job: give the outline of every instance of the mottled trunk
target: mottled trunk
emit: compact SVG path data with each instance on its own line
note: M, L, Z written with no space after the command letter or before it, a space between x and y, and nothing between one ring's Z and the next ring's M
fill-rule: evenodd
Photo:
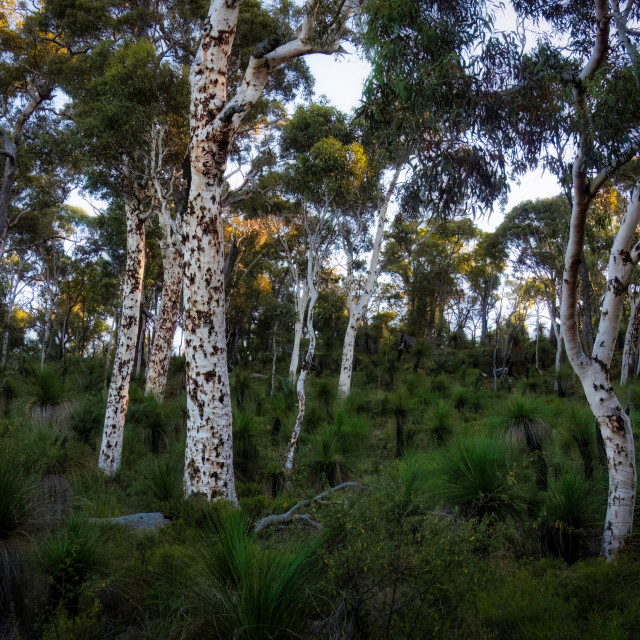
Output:
M134 363L135 349L138 332L145 260L145 227L141 217L140 203L132 198L126 202L127 226L127 257L120 324L117 347L112 376L108 396L98 467L107 475L114 475L120 467L122 452L124 426L129 397L129 385Z
M185 349L187 384L187 413L184 487L186 496L195 493L203 493L209 498L221 498L237 503L233 472L232 421L225 327L223 270L224 266L222 216L218 202L222 191L222 180L211 188L203 176L193 171L189 211L185 224L184 289L185 313Z
M304 324L304 319L308 302L308 290L303 284L301 289L296 285L296 298L295 302L296 318L294 329L294 339L289 370L289 376L292 380L296 378L298 367L300 347Z
M225 329L224 244L221 212L224 175L235 135L245 115L258 100L272 72L281 65L297 57L320 50L312 43L314 11L307 6L298 38L278 46L263 43L254 49L236 95L229 101L227 95L227 70L237 24L241 0L212 0L203 27L203 37L190 70L190 155L191 177L188 211L183 222L184 261L185 353L187 365L187 436L184 481L185 495L199 493L237 503L233 471L232 426ZM337 51L339 44L336 40L321 49L327 53Z
M288 444L285 466L285 471L290 472L293 467L294 459L298 441L305 412L306 402L305 382L312 365L315 350L316 340L313 324L314 307L318 297L317 289L313 288L307 312L307 328L309 336L309 345L303 362L301 368L297 383L298 413L293 431Z
M146 327L146 316L141 309L139 320L138 335L137 339L135 365L135 375L136 379L139 379L144 358ZM141 301L141 308L144 302L144 291Z
M640 295L637 294L630 297L630 316L625 337L624 347L622 359L620 385L626 384L629 375L632 369L633 360L637 346L640 326Z
M112 345L114 334L117 336L118 332L118 314L113 320L111 329L109 333L109 338L107 346L106 357L106 362L105 366L104 375L103 387L106 388L107 386L108 374L110 365Z
M149 363L149 368L145 390L145 394L154 396L160 400L164 397L171 354L178 318L182 285L183 255L173 246L165 243L162 248L164 279L159 310L154 324L155 332Z
M580 250L583 242L586 217L591 198L579 189L575 189L570 236L563 279L562 328L568 357L581 382L589 405L597 421L606 450L609 478L608 504L602 546L603 555L608 559L616 555L631 534L634 513L636 482L635 453L631 421L618 400L610 382L610 366L615 346L624 299L630 277L640 254L640 246L631 247L634 232L640 219L640 191L636 187L615 239L610 258L607 276L607 285L602 305L600 324L591 357L585 354L579 340L576 317L576 285ZM574 184L584 184L581 165L577 159L574 168Z
M338 395L344 398L349 394L353 367L355 341L358 328L361 318L356 316L351 312L345 335L343 347L341 368L338 387Z

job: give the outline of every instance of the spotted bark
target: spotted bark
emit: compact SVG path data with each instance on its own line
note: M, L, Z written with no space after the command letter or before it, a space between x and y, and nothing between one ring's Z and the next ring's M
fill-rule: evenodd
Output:
M233 471L232 419L228 377L225 326L224 253L221 207L223 178L234 138L245 114L258 100L271 73L278 67L294 58L314 52L335 52L340 45L336 40L320 48L311 41L316 2L307 7L298 37L268 52L261 50L251 57L237 93L231 100L227 96L227 68L236 29L241 0L213 0L204 23L202 40L190 71L191 102L190 107L190 152L191 180L188 209L182 227L184 254L184 330L187 383L187 438L185 455L184 494L203 493L208 499L220 498L237 503Z
M568 357L582 384L589 405L596 419L604 442L608 465L609 489L602 550L604 556L610 560L623 547L632 530L636 490L635 453L631 421L617 398L610 381L610 368L628 283L640 255L640 244L630 248L634 232L640 220L640 189L636 187L612 247L607 276L607 284L602 306L600 323L591 356L585 355L579 340L576 317L576 282L579 266L576 255L582 240L578 235L587 211L584 200L575 202L572 217L572 230L565 264L562 312L562 326Z
M129 397L129 385L134 362L138 333L145 261L145 224L141 216L142 212L139 199L129 198L125 201L127 222L127 256L121 316L115 360L109 390L98 467L107 475L114 475L121 465L124 426Z
M285 471L289 472L293 469L294 459L306 408L306 394L305 387L306 379L313 363L313 358L315 353L316 339L313 323L314 310L318 297L318 291L312 276L309 285L311 293L307 313L307 320L306 324L309 337L309 343L297 382L298 413L292 434L289 440L285 464Z
M161 247L164 278L160 306L155 324L155 333L150 358L145 390L145 395L153 395L161 401L164 397L169 366L177 323L182 291L183 257L181 247L176 247L171 238L170 230L165 229L165 236L161 243Z
M632 370L633 359L636 354L640 325L640 294L630 292L630 315L625 338L622 361L620 384L625 385Z

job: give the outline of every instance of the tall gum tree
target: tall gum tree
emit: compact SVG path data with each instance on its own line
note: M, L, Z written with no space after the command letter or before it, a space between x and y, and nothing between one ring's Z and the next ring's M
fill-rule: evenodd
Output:
M605 66L609 49L611 15L609 3L604 0L595 0L596 33L590 56L585 64L575 75L572 85L574 111L583 124L577 153L572 166L573 198L569 238L565 261L561 310L561 322L567 355L582 384L589 405L595 416L605 444L609 476L609 488L602 548L603 555L609 560L623 547L632 529L636 492L635 452L631 420L623 409L611 385L610 368L617 337L621 313L630 278L640 255L640 243L633 246L634 236L640 220L640 183L634 186L611 251L607 275L607 285L601 308L601 317L592 352L588 354L583 350L578 329L577 314L577 290L579 270L582 258L587 217L591 202L607 180L638 152L638 140L633 140L629 149L591 179L589 169L589 157L594 151L593 133L589 122L588 84Z
M350 2L323 2L311 0L305 4L303 20L297 37L283 44L270 39L257 44L249 61L244 77L232 99L227 96L227 76L231 51L238 23L241 0L213 0L203 26L202 39L190 72L191 99L190 116L191 138L190 148L191 182L188 210L182 229L185 264L184 284L185 328L185 353L187 364L187 439L185 457L184 490L186 496L196 493L237 502L233 472L232 419L228 377L225 327L224 244L221 209L225 171L233 143L244 117L260 97L272 73L285 63L311 53L333 53L338 52L346 21L354 9Z
M134 365L139 323L145 263L145 221L148 214L144 208L145 193L144 185L134 183L134 190L125 196L125 203L127 234L127 254L123 292L123 297L115 359L108 395L98 466L106 475L114 475L120 467L122 456L124 427L129 397L129 384ZM131 170L125 166L123 173L127 175Z
M182 239L179 230L181 212L176 216L172 215L172 209L176 209L173 191L178 180L182 181L182 172L177 174L169 168L170 177L167 176L164 141L167 131L157 125L154 129L155 142L153 155L155 159L151 179L156 209L161 231L160 245L163 273L162 291L159 308L154 320L154 338L152 343L145 386L145 395L152 395L159 400L163 400L165 392L174 336L176 331L182 291L183 257Z
M376 218L376 228L366 273L364 287L358 296L355 295L354 277L352 268L353 260L353 252L346 257L349 261L347 279L347 309L349 317L344 339L338 387L339 396L345 397L349 394L353 367L354 351L356 334L373 295L380 272L380 258L389 207L391 201L395 192L401 169L400 165L395 170L380 203Z

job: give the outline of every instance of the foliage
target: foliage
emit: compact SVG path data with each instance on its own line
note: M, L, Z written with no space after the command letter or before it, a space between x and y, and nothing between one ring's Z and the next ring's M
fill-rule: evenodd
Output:
M590 545L596 545L596 529L600 524L605 503L603 494L598 495L598 487L577 475L573 474L559 478L551 484L543 506L540 518L540 529L544 544L551 552L559 555L569 562L573 562L588 550Z
M465 515L480 517L487 515L494 515L499 518L519 519L524 517L527 504L527 488L508 466L506 448L498 441L485 438L471 438L459 442L444 450L438 464L437 477L433 482L434 495L446 506L459 508Z
M50 578L51 586L51 599L54 605L76 606L81 591L88 580L106 570L108 555L104 532L96 525L89 523L86 519L73 515L61 530L42 542L38 552L41 563Z
M12 451L3 446L0 450L0 539L5 539L19 532L25 523L28 511L28 503L29 485L21 467L17 463Z
M193 570L193 581L190 586L191 615L196 633L208 633L213 629L218 637L252 638L293 637L305 633L309 620L308 603L313 589L319 586L321 578L321 565L312 546L275 549L267 549L248 535L248 525L239 512L223 510L213 516L212 526L215 532L211 538L201 540L198 549L198 561Z

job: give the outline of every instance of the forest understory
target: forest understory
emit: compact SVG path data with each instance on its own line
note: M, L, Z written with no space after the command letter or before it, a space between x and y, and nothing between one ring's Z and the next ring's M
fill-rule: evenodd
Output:
M234 453L239 509L194 497L183 499L185 393L184 359L172 358L165 403L143 396L143 380L133 382L121 470L111 479L95 469L107 395L103 387L104 360L72 361L65 379L55 366L42 368L25 358L2 384L0 594L3 638L87 639L92 638L516 638L635 638L640 624L640 559L636 534L614 562L598 558L607 491L606 462L595 436L594 421L571 370L563 366L559 376L560 396L554 389L554 348L545 337L538 344L542 374L530 365L536 344L524 338L515 348L512 369L494 392L490 348L459 346L397 353L398 334L383 332L375 355L357 350L353 392L342 402L337 397L338 359L328 351L309 379L309 398L295 473L286 478L281 461L295 418L295 388L286 377L278 377L275 392L270 395L270 360L265 353L264 364L243 360L231 374L234 409ZM107 520L124 514L161 512L170 522L155 529L136 529ZM283 515L298 503L344 483L344 488L303 504L292 513L302 517L270 522L256 532L255 524L268 514ZM640 415L640 384L630 385L631 419ZM403 453L398 457L398 428L404 437Z

